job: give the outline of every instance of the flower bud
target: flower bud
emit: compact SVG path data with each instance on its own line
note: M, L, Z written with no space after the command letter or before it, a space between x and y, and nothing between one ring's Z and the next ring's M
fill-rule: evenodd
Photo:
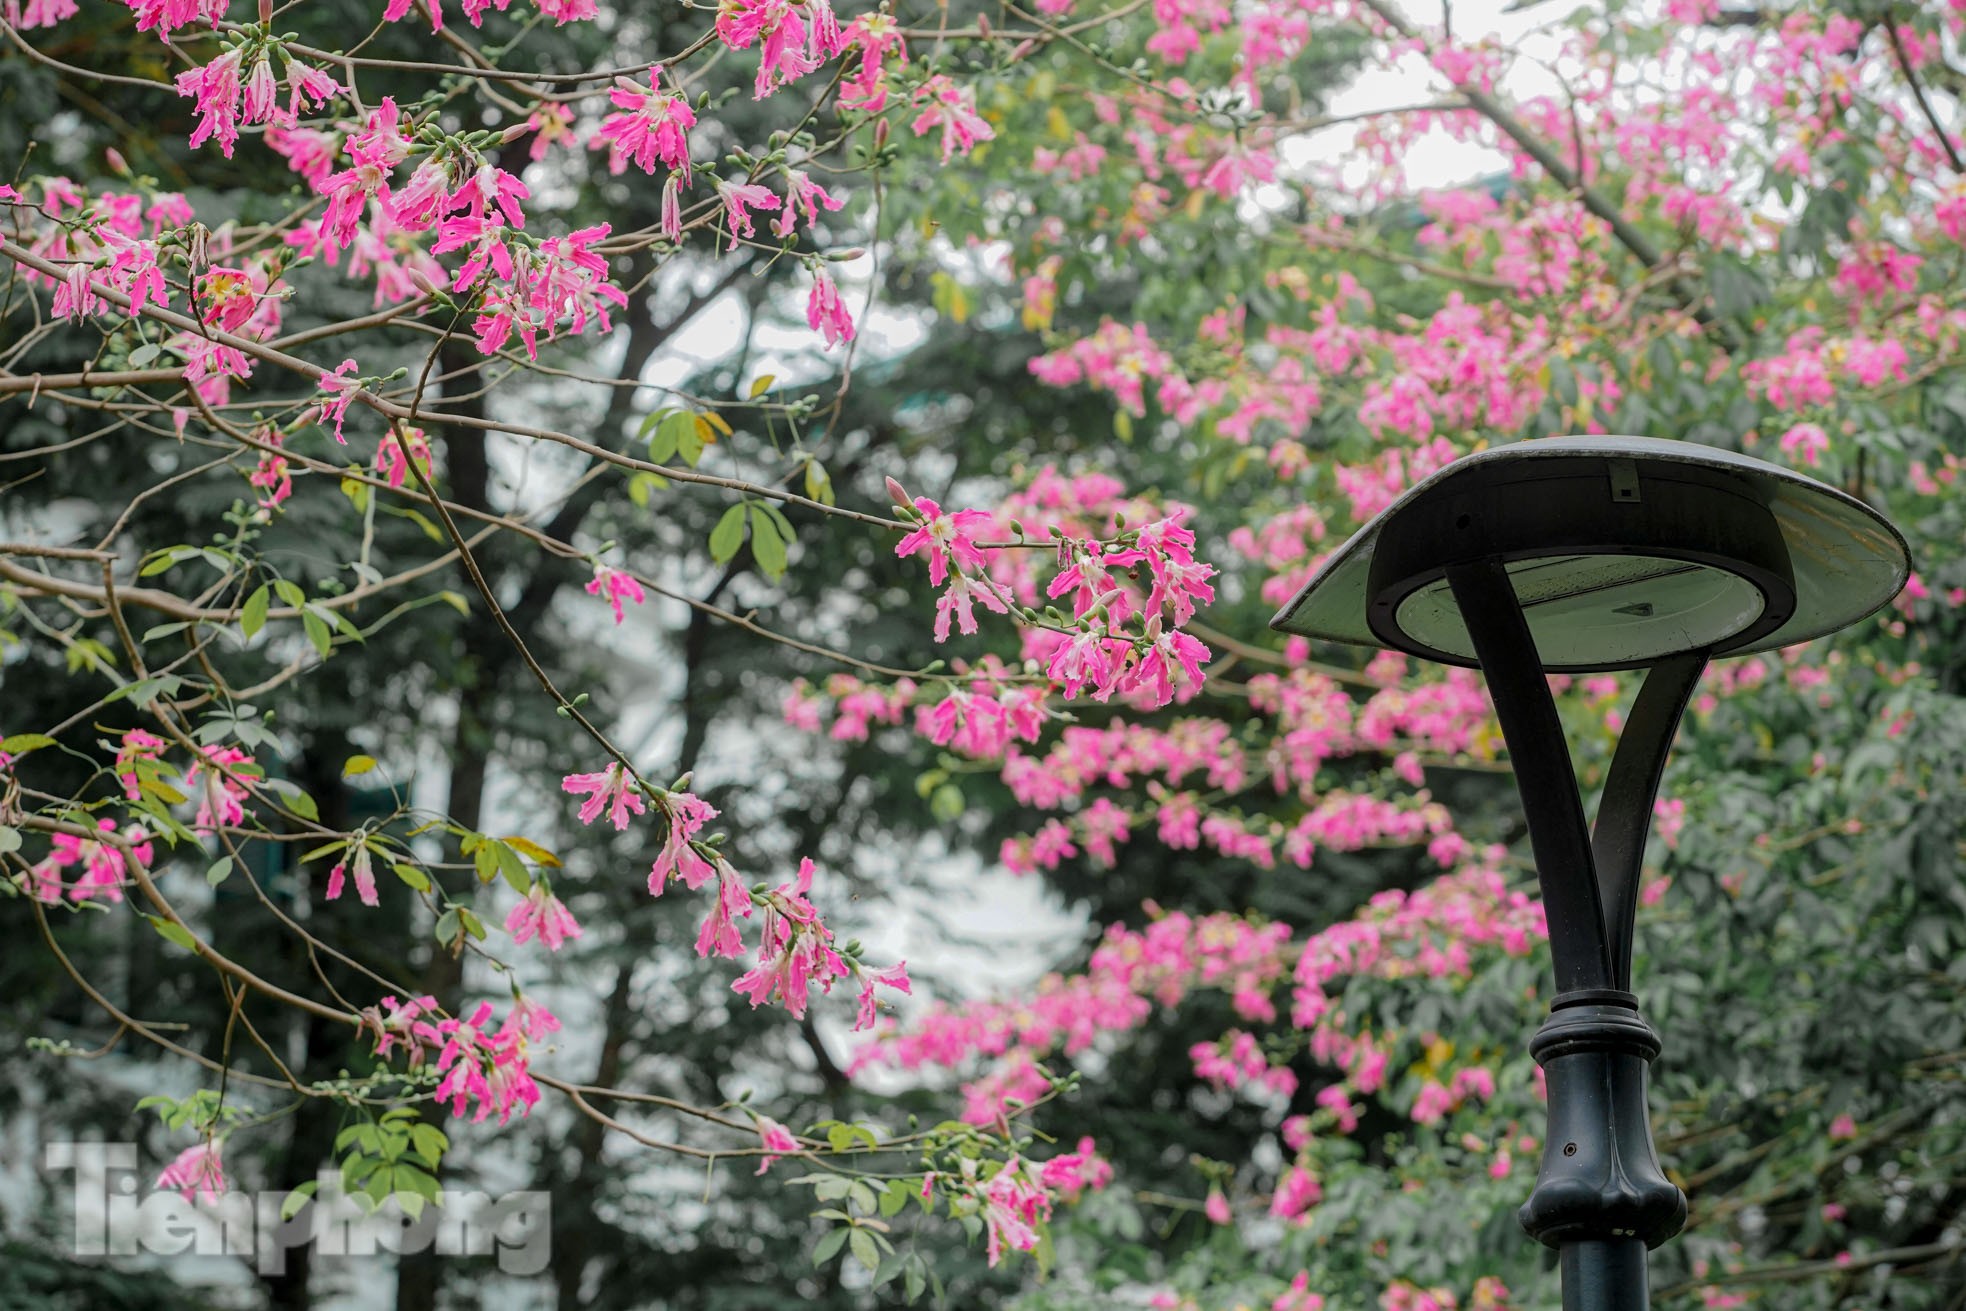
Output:
M497 137L501 145L508 145L525 136L531 129L527 123L522 122L511 125Z

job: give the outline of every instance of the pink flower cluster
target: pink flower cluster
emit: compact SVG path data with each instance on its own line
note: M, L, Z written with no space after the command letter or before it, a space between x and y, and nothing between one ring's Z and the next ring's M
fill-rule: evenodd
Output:
M208 63L178 74L175 83L180 96L193 98L199 122L187 143L194 149L208 139L216 139L224 156L231 158L241 123L294 127L301 112L311 107L325 107L344 89L327 73L297 60L277 43L246 43L231 47ZM285 65L288 102L284 109L278 102L279 85L270 58L276 47Z
M97 821L98 831L116 836L120 841L102 841L60 831L52 835L50 853L18 877L33 898L49 905L61 901L63 894L63 870L75 868L79 871L66 889L67 898L78 903L99 898L116 903L123 899L123 886L129 881L128 858L133 858L147 869L155 855L148 834L134 825L118 833L115 821L104 817Z
M750 920L755 910L763 911L755 966L733 982L732 990L749 998L753 1007L774 1000L796 1018L804 1018L813 986L829 993L836 978L853 977L860 987L856 1029L871 1028L877 1021L879 987L905 994L912 992L904 961L878 971L833 949L833 935L808 897L816 870L811 860L802 860L796 878L770 891L752 892L716 848L698 836L720 812L687 791L664 791L654 803L664 827L662 844L647 876L650 895L661 896L673 877L693 892L716 883L710 909L700 926L696 945L699 956L740 957L747 951L738 920ZM601 771L564 777L563 791L585 797L577 816L589 825L605 811L617 831L626 831L631 816L648 813L638 782L616 761ZM562 939L581 933L570 914L538 884L507 922L520 943L537 934L554 950Z
M812 72L840 51L845 42L828 0L808 0L800 5L788 0L720 0L716 25L717 36L731 49L748 50L756 43L761 55L754 87L754 98L762 98Z
M176 1191L187 1201L195 1200L207 1204L214 1203L228 1188L222 1161L222 1139L212 1137L185 1149L159 1173L154 1186L158 1189Z
M1254 1034L1242 1030L1232 1030L1216 1041L1195 1043L1189 1050L1196 1077L1207 1081L1218 1090L1230 1090L1248 1087L1258 1088L1287 1102L1298 1086L1297 1076L1285 1065L1273 1065Z
M388 996L378 1008L365 1013L365 1019L376 1040L375 1055L386 1059L397 1043L403 1043L410 1066L420 1066L435 1051L435 1072L441 1076L434 1099L449 1104L453 1115L461 1117L475 1104L474 1122L495 1114L503 1126L515 1110L523 1116L539 1101L540 1091L529 1071L529 1047L561 1028L559 1020L545 1006L529 998L519 997L497 1029L488 1028L494 1011L489 1003L481 1003L467 1019L441 1015L433 997L425 996L403 1002Z

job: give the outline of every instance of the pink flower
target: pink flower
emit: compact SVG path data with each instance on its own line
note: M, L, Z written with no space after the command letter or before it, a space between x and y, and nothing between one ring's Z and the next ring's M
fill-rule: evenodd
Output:
M798 214L803 211L809 230L818 222L818 210L839 211L845 202L834 197L802 170L788 169L786 173L786 189L780 218L773 223L772 230L781 237L792 235Z
M125 0L138 17L137 31L156 30L162 40L168 44L171 32L198 22L209 22L215 26L224 16L231 0Z
M510 228L522 230L526 225L520 202L530 198L531 191L520 179L488 163L483 163L449 197L448 209L453 212L461 209L473 218L485 219L490 209L496 208Z
M1288 1290L1273 1301L1270 1311L1323 1311L1326 1303L1321 1295L1309 1291L1309 1273L1301 1270L1292 1280Z
M1821 426L1807 422L1793 425L1779 438L1779 446L1783 453L1792 456L1799 454L1805 464L1812 467L1818 464L1822 453L1829 447L1830 439Z
M175 83L179 96L195 97L195 111L201 119L187 142L194 149L208 139L217 138L224 156L230 158L237 139L242 88L240 78L241 48L232 48L207 64L178 74Z
M934 629L935 640L940 643L948 638L952 617L960 632L966 635L978 632L972 602L979 599L986 608L999 614L1009 614L1009 608L992 584L976 584L965 574L957 573L950 576L948 587L937 601L937 617Z
M1153 637L1147 653L1142 656L1131 677L1126 680L1122 690L1141 693L1150 706L1157 707L1173 701L1177 689L1199 688L1203 681L1202 663L1211 657L1210 649L1199 640L1180 630L1166 630Z
M887 102L887 88L884 67L886 54L892 49L905 64L907 56L899 25L891 14L877 11L861 13L844 32L842 49L847 45L857 46L861 53L861 62L855 74L842 82L838 103L842 108L876 114L885 109Z
M607 116L590 144L598 150L604 143L610 149L609 173L620 175L631 161L652 175L658 162L679 173L684 184L688 184L691 168L687 132L698 120L683 95L663 93L653 86L660 73L651 69L651 85L646 86L626 78L617 78L609 98L619 111Z
M1004 1248L1027 1252L1034 1250L1040 1241L1036 1226L1049 1216L1051 1202L1044 1188L1027 1177L1022 1162L1013 1155L982 1191L988 1265L994 1267L1000 1259Z
M529 115L525 126L535 133L529 148L529 158L535 162L541 160L555 141L571 140L574 115L570 106L549 102L542 104Z
M116 776L128 800L137 801L142 796L137 761L153 762L167 749L164 740L142 729L131 729L123 734L116 757ZM4 768L7 762L4 756L0 756L0 768Z
M991 515L979 510L962 510L945 515L938 503L926 496L913 499L913 507L921 517L920 525L897 542L895 554L902 559L926 551L931 585L941 586L948 574L948 565L952 558L958 569L981 569L987 565L988 559L975 543L975 534L987 531L993 523Z
M1295 1219L1322 1200L1322 1190L1317 1178L1301 1165L1293 1165L1280 1181L1272 1199L1270 1214L1277 1218L1287 1220Z
M1232 1211L1225 1195L1219 1187L1211 1187L1204 1204L1204 1213L1211 1222L1217 1225L1229 1225L1232 1221Z
M830 991L833 980L849 973L847 965L830 947L832 935L805 894L810 890L815 870L812 860L803 858L796 881L781 885L763 898L765 909L757 966L734 982L731 989L749 997L753 1008L776 997L794 1019L804 1018L811 984L818 983L823 991Z
M59 900L61 884L59 870L76 865L82 868L67 893L72 901L91 900L98 896L110 901L121 901L128 870L124 847L112 841L101 841L67 833L54 834L49 856L30 870L30 889L36 899L48 903ZM153 849L142 830L133 826L121 835L129 845L129 855L146 868L153 859ZM97 822L98 831L115 835L115 821L104 817Z
M1855 1139L1858 1134L1856 1122L1850 1114L1844 1113L1834 1118L1829 1127L1828 1134L1830 1141L1845 1141Z
M1110 693L1122 669L1131 645L1124 640L1113 638L1099 627L1082 630L1056 647L1047 669L1047 677L1063 683L1067 699L1075 697L1088 681L1093 685L1095 697L1102 700Z
M563 778L563 792L575 795L585 794L588 798L581 806L577 816L583 824L590 824L605 808L616 831L626 830L630 812L638 815L644 813L644 802L632 779L618 762L610 762L601 773L571 774Z
M449 1103L454 1116L462 1116L473 1102L478 1105L474 1121L482 1121L495 1111L502 1126L516 1108L523 1116L540 1098L539 1088L529 1072L528 1039L558 1027L558 1021L536 1003L524 1008L519 1002L495 1034L483 1031L493 1008L483 1002L469 1019L446 1019L434 1025L420 1022L413 1026L419 1039L440 1048L435 1071L442 1076L433 1095L438 1103Z
M694 794L687 792L671 792L660 803L669 822L665 843L652 865L648 881L649 895L661 896L670 876L678 877L690 890L697 890L718 871L693 848L692 840L719 812Z
M617 626L624 621L624 599L638 605L646 601L645 591L637 580L628 574L597 563L593 577L584 589L591 595L603 596L612 608Z
M329 395L319 403L318 423L325 427L332 420L334 436L339 443L347 445L342 430L346 412L358 389L355 379L344 376L353 373L357 366L355 359L349 358L331 371L324 372L319 379L319 387Z
M813 0L808 4L795 6L790 0L721 0L716 27L719 37L733 49L747 49L755 43L760 44L760 64L754 87L754 98L760 98L814 70L841 47L842 38L828 0Z
M795 1154L800 1150L797 1140L784 1126L768 1117L757 1116L757 1125L762 1147L768 1152L762 1158L756 1174L761 1176L783 1155Z
M858 1013L854 1031L873 1029L877 1016L876 986L886 986L906 995L912 995L912 985L906 971L905 961L901 961L884 970L857 970L861 986L858 1002Z
M700 927L696 948L700 956L714 955L729 958L741 956L745 948L736 920L750 917L752 910L752 898L736 871L720 857L713 862L718 884L711 911Z
M208 1204L215 1202L228 1187L221 1160L221 1140L209 1138L180 1153L157 1177L155 1188L177 1191L187 1202L194 1199Z
M850 312L840 296L839 289L829 274L816 270L807 305L807 319L810 327L822 333L827 350L842 341L851 341L855 336L856 328Z
M407 480L412 463L427 475L433 462L426 434L419 428L409 427L400 432L393 428L385 434L378 445L374 465L377 473L383 476L392 489L401 489Z
M356 843L352 855L354 880L359 898L364 905L372 907L379 905L379 898L372 867L372 856L366 844ZM337 900L342 893L350 857L346 856L331 869L324 896L326 900Z
M581 937L581 928L564 904L553 894L546 880L536 879L526 897L514 906L505 921L505 927L516 945L523 945L537 937L550 951L557 952L567 939Z
M736 249L740 236L748 238L754 235L750 208L774 212L780 208L780 199L761 184L748 183L732 184L716 178L715 186L725 205L726 223L730 236L730 249Z
M288 55L286 83L289 91L289 102L283 116L269 116L268 121L275 121L291 128L301 112L310 107L307 102L312 101L315 107L325 107L344 90L336 80L324 71L294 59Z
M0 18L23 31L45 26L50 27L67 18L74 16L79 10L75 0L26 0L25 10L19 9L19 0L4 0L0 5Z
M923 109L910 126L917 137L939 127L942 133L942 163L947 164L955 153L968 154L976 143L993 139L994 129L977 114L970 92L945 75L938 74L925 81L914 93L913 104Z
M1044 1162L1039 1176L1043 1185L1068 1202L1075 1201L1085 1191L1100 1191L1110 1183L1113 1174L1112 1165L1097 1154L1095 1140L1088 1135L1080 1139L1074 1152L1054 1157Z
M661 195L659 218L659 229L663 236L673 242L680 242L682 238L682 229L679 174L672 172L665 181Z

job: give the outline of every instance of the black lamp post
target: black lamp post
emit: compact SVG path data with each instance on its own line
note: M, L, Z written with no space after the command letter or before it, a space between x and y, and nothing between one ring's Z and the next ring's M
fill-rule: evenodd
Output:
M1333 554L1271 625L1290 634L1400 650L1426 659L1483 669L1515 770L1547 914L1558 993L1529 1050L1546 1072L1550 1123L1537 1183L1519 1218L1532 1237L1560 1250L1565 1311L1642 1311L1648 1304L1646 1253L1683 1227L1687 1199L1660 1169L1646 1107L1647 1067L1661 1047L1630 989L1633 928L1641 859L1666 755L1689 697L1709 659L1775 649L1827 634L1868 616L1895 596L1909 576L1907 547L1894 526L1861 501L1785 468L1691 443L1631 437L1561 437L1501 446L1460 460L1413 487ZM1545 673L1647 670L1611 764L1594 826L1589 826Z

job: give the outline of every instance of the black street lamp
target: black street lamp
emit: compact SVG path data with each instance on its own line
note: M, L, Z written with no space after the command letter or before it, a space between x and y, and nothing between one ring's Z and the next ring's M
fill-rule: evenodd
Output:
M1461 459L1415 486L1336 551L1271 625L1307 637L1399 650L1431 660L1483 670L1515 770L1546 910L1558 993L1529 1050L1546 1072L1550 1123L1537 1183L1518 1217L1531 1236L1561 1251L1564 1311L1644 1311L1648 1304L1646 1253L1683 1227L1687 1199L1660 1169L1646 1107L1647 1067L1661 1047L1629 987L1640 862L1667 753L1689 697L1709 659L1780 648L1830 633L1870 615L1897 594L1909 575L1908 549L1896 528L1862 501L1783 467L1685 442L1630 437L1564 437L1504 445ZM1594 827L1589 825L1545 673L1647 669L1610 767Z

